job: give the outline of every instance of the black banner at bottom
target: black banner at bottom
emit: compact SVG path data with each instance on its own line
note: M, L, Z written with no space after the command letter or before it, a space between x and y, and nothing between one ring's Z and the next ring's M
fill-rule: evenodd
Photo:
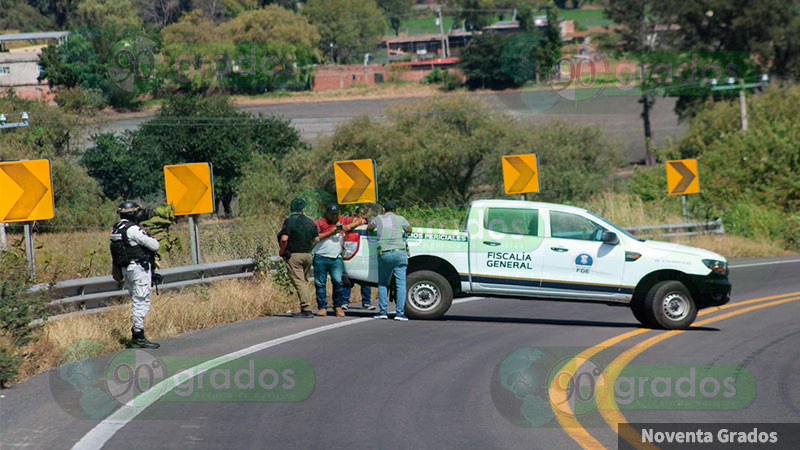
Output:
M800 449L800 423L620 423L619 427L618 446L619 450L626 449L656 448L665 449L721 449Z

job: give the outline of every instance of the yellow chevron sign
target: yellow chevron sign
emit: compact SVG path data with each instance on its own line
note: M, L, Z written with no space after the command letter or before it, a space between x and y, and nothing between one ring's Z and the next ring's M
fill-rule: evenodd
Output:
M537 158L535 154L523 154L521 155L508 155L502 157L502 165L504 184L506 194L518 194L539 192L539 183Z
M54 205L50 161L46 159L8 162L0 162L0 213L0 222L21 222L43 220L48 220L54 218Z
M173 204L175 209L175 215L189 215L210 213L214 212L213 172L211 163L189 163L164 166L165 185L167 204Z
M340 161L334 162L334 172L338 204L349 204L373 202L377 201L377 189L375 163L370 159L364 159L360 160Z

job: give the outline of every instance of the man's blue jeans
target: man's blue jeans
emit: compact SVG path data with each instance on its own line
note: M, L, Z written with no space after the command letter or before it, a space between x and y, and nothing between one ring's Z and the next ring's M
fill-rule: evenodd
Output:
M314 255L313 260L313 265L318 309L327 309L326 288L327 275L330 274L333 290L333 302L335 307L342 306L343 302L342 291L342 287L343 261L341 257L335 258L330 258L318 255Z
M371 287L367 285L360 285L360 290L362 301L362 306L367 306L371 304ZM349 303L351 296L352 287L343 287L342 291L343 293L343 303L345 304Z
M380 313L386 314L388 306L388 286L393 275L395 277L396 293L396 314L404 317L404 308L406 297L406 275L408 263L408 256L405 250L398 250L400 251L384 252L378 258L379 277L378 284L378 296Z

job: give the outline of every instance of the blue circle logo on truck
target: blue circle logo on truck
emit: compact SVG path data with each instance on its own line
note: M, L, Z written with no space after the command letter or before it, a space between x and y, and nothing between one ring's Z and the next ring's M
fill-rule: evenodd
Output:
M593 265L593 260L591 256L587 254L583 253L583 254L578 255L575 261L575 265L589 266Z

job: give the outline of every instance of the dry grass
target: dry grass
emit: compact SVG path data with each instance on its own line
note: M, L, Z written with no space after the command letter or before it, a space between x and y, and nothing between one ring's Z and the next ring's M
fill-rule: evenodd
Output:
M678 210L670 209L666 202L673 199L666 199L661 205L645 204L639 197L629 194L605 193L591 199L581 206L602 216L621 227L638 226L657 224L675 224L683 222ZM704 235L669 238L655 232L645 237L649 239L674 242L705 249L718 253L728 258L780 256L794 254L785 248L785 243L766 239L752 239L734 235Z
M99 230L34 234L34 240L36 247L37 276L40 282L110 275L111 261L108 242L111 225L107 229ZM275 237L282 219L278 217L255 217L246 219L223 220L217 219L203 219L200 224L200 247L203 262L211 262L254 257L258 250L262 249L270 255L277 255L277 245ZM191 264L188 227L185 222L173 225L172 231L180 237L182 248L171 253L162 252L162 267L175 267ZM15 242L22 238L18 235L12 235L10 241Z
M281 289L267 277L260 276L249 280L226 280L210 285L175 291L165 292L158 296L152 295L152 308L146 319L147 337L156 340L177 335L188 331L213 327L222 324L282 313L297 308L297 298ZM21 349L20 354L32 354L36 357L26 359L21 369L18 379L23 379L57 365L64 350L80 340L96 341L98 353L105 353L122 349L126 340L130 338L130 304L112 308L108 312L68 317L47 322L41 327L39 340ZM6 337L0 337L0 345L11 344Z
M757 240L734 235L709 235L711 234L673 238L671 241L674 242L705 249L716 252L728 258L779 256L791 255L795 253L784 248L781 242L767 239Z

